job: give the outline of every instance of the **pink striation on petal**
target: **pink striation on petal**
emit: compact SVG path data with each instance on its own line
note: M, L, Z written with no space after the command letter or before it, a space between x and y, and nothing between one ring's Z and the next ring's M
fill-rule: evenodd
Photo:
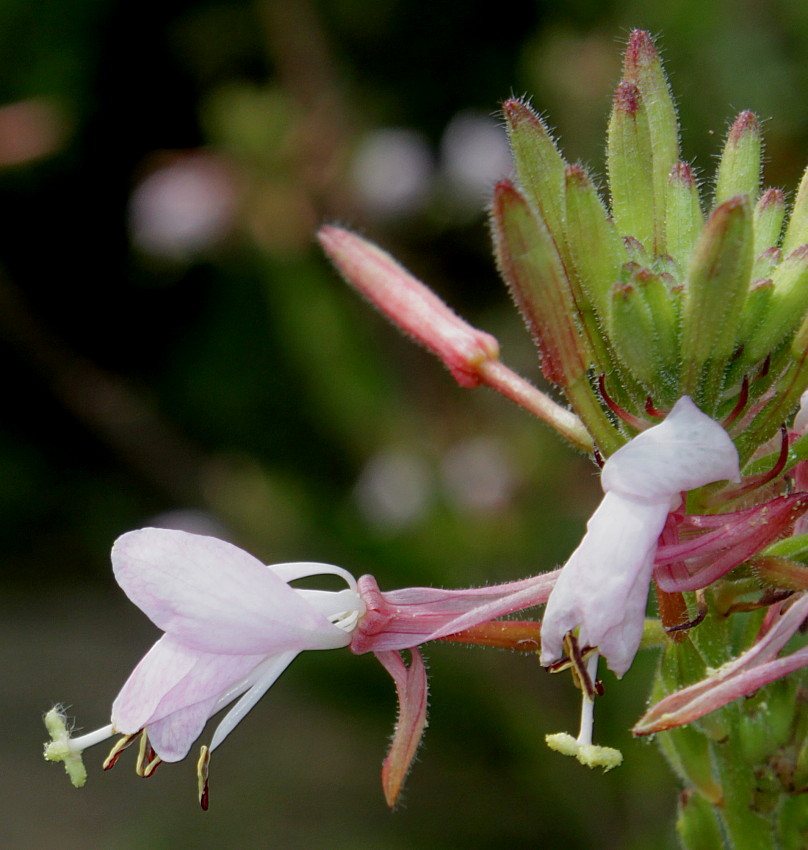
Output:
M222 654L265 654L291 650L326 649L348 645L350 637L336 626L270 569L238 547L218 539L175 530L148 528L123 534L113 546L112 561L116 579L126 594L156 625L191 649Z
M112 723L116 730L124 734L133 734L148 726L152 745L164 761L177 761L185 756L223 694L250 674L266 657L261 655L218 655L191 649L169 635L164 635L141 660L117 696L112 707Z
M808 665L808 647L804 647L785 657L778 658L777 654L808 617L808 595L803 595L795 602L789 605L790 600L779 607L779 616L767 617L765 624L766 628L752 647L736 659L715 670L704 680L667 696L654 706L638 721L633 730L635 735L644 735L673 728L693 721L739 697L749 694L766 684Z
M420 587L381 592L374 578L368 575L360 577L358 584L359 591L367 610L354 633L350 648L355 654L406 649L462 631L511 613L545 603L560 572L554 571L523 580L494 586L461 590L448 590Z
M656 556L654 577L660 588L667 592L692 591L709 585L778 539L790 533L796 523L808 510L808 496L803 492L775 498L767 502L742 511L708 516L686 516L678 531L702 527L713 529L678 543L659 546Z

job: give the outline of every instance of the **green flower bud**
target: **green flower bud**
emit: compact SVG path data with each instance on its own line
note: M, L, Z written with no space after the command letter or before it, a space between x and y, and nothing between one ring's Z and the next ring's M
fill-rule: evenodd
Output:
M787 255L801 245L808 243L808 169L806 169L801 180L783 241L782 248L784 255Z
M679 808L676 825L682 845L685 850L715 850L725 845L719 820L717 814L708 801L699 795L691 792L685 792L680 799Z
M743 111L736 119L729 131L720 161L716 178L715 203L718 205L738 195L746 195L752 203L757 202L761 172L761 153L762 143L759 122L756 115L749 111Z
M679 158L679 129L675 107L659 55L649 34L641 30L636 30L631 33L624 57L623 78L625 82L635 85L640 94L646 110L651 147L652 177L654 200L654 224L656 249L661 252L666 248L666 197L669 174Z
M499 268L539 348L542 372L549 381L566 387L580 379L586 368L585 348L575 321L576 311L571 286L554 241L544 220L537 216L523 195L507 180L496 186L493 209L493 227L495 247Z
M794 332L808 309L808 245L803 245L787 257L774 271L772 279L772 290L763 319L750 335L746 343L745 357L751 364L762 359Z
M553 237L559 251L564 252L564 188L566 163L555 144L548 129L540 117L525 103L517 99L510 99L503 104L503 111L515 165L518 183L524 196L540 214Z
M666 238L668 252L677 264L681 272L685 270L699 234L703 226L704 218L701 209L697 184L690 166L686 163L680 162L673 165L665 185Z
M752 218L748 199L737 195L713 210L698 239L687 273L683 309L682 350L683 370L682 390L693 397L702 409L711 414L715 414L725 368L734 350L741 319L741 309L749 286L752 263Z
M614 98L607 139L607 164L611 194L612 215L620 235L630 235L637 239L647 251L655 250L655 208L651 137L647 114L640 91L636 85L623 81L618 85Z
M754 230L755 234L754 249L755 256L759 255L768 249L778 245L785 216L785 199L782 191L778 189L769 189L760 196L754 212Z

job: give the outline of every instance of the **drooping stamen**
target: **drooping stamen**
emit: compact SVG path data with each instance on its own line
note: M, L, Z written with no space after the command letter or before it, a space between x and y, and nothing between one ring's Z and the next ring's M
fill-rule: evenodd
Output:
M736 404L733 409L724 420L722 424L725 429L728 429L737 419L746 407L749 395L749 380L748 375L744 375L740 392Z
M593 677L590 673L592 662L593 650L586 648L582 651L575 636L569 631L563 639L563 644L570 661L570 669L574 684L579 688L590 701L594 699L596 692ZM594 653L595 665L594 669L596 672L597 653ZM588 656L589 661L585 660Z
M647 414L651 417L655 419L662 419L666 414L656 408L650 395L646 399L645 406L645 410Z
M682 623L666 627L665 630L668 634L680 632L693 628L701 623L705 618L708 612L708 607L703 589L698 589L696 593L697 613L696 617Z
M611 398L606 389L605 384L605 374L601 373L598 377L598 388L604 402L610 410L628 425L638 431L642 431L646 429L647 423L643 422L640 418L623 409Z
M106 758L103 762L102 766L105 771L114 767L124 750L128 748L140 734L139 732L122 736L115 744Z
M771 482L782 473L787 463L789 451L788 432L785 425L781 425L780 429L781 437L781 445L778 457L771 469L765 472L748 476L739 484L721 491L707 500L707 504L724 504L734 501Z
M152 774L157 765L148 772L150 766L154 760L161 761L150 744L146 730L145 728L141 733L139 748L135 769L137 775L145 778Z
M208 746L202 745L200 749L200 756L197 763L198 797L200 805L203 811L207 811L209 806L209 786L208 781L210 757Z

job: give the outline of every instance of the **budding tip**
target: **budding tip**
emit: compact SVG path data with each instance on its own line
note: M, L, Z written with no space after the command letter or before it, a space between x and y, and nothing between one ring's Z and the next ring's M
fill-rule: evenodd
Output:
M585 169L581 164L573 164L566 167L565 175L568 186L580 188L586 187L589 183L589 178Z
M690 190L696 188L696 182L692 168L688 163L680 161L674 164L670 171L668 181L672 184L679 183L686 188Z
M619 84L615 92L614 99L614 110L622 112L634 116L639 112L641 105L641 96L639 88L633 83L629 81L623 80Z
M753 111L745 110L738 115L729 131L728 140L728 144L737 144L744 136L752 134L757 135L760 133L760 124L757 116Z
M658 54L652 38L648 31L636 29L630 33L624 57L624 69L626 73L645 67L658 60Z
M771 207L776 207L781 208L785 206L785 197L783 191L777 188L769 188L761 196L758 205L759 209L762 211L766 210Z

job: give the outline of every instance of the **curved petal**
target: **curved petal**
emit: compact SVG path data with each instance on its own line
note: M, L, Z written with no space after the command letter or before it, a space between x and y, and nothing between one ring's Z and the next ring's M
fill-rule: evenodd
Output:
M216 703L220 696L242 680L259 664L266 656L246 655L237 656L212 654L190 649L170 635L164 635L154 645L134 670L114 701L112 708L112 723L118 732L132 734L165 718L204 702Z
M603 467L601 481L604 491L613 491L642 498L656 499L699 487L720 480L740 481L738 454L729 436L722 426L699 410L689 397L683 396L676 404L663 422L638 435L612 455Z
M565 633L580 626L579 644L596 647L617 675L622 676L631 664L641 639L649 585L657 543L668 513L668 500L653 502L628 498L609 491L589 521L584 538L563 569L550 595L542 625L541 639L542 643L541 664L551 664L563 655L562 643Z
M113 546L112 561L116 579L126 594L159 628L176 637L189 648L206 652L234 654L266 654L290 650L325 649L347 645L349 637L270 569L238 547L218 539L175 530L147 528L122 535Z

